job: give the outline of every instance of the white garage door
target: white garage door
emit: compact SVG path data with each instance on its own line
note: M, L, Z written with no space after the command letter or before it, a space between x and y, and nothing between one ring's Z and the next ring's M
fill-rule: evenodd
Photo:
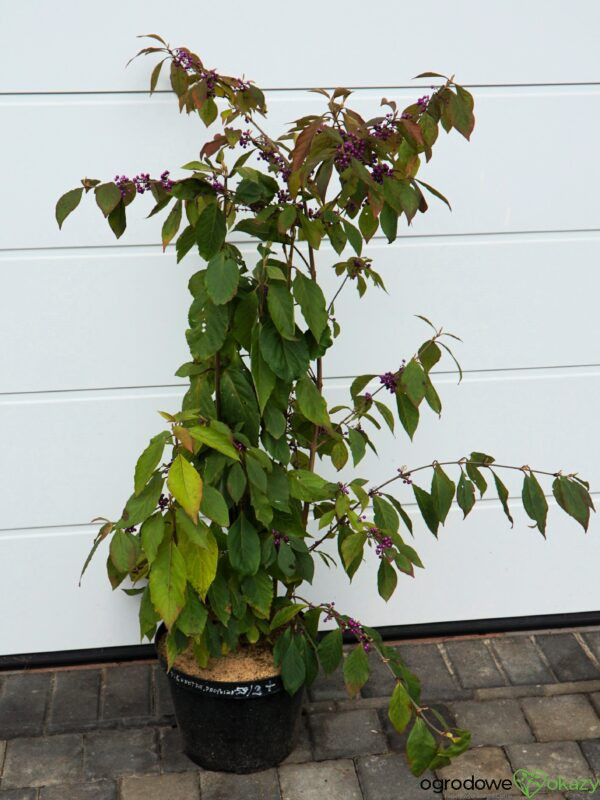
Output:
M455 136L441 140L425 178L452 198L452 215L441 204L422 217L393 247L376 238L368 249L389 288L389 296L373 292L360 306L350 293L338 312L344 330L325 375L331 399L342 397L355 374L389 370L423 338L422 324L411 315L422 313L465 339L458 352L466 374L461 386L452 372L437 376L445 414L425 419L412 446L402 434L361 465L361 474L383 479L396 466L458 457L478 448L507 463L576 469L600 487L600 438L596 412L600 386L600 323L596 306L600 281L600 162L596 154L600 122L599 6L593 0L516 2L511 0L403 3L383 0L368 7L352 0L343 5L306 0L301 4L234 4L219 21L219 5L184 0L171 7L156 0L91 4L59 0L50 11L40 2L0 0L4 44L0 56L0 133L3 151L0 240L2 348L0 352L0 604L0 655L131 644L138 641L136 600L109 590L100 556L77 588L78 573L96 529L87 522L97 514L118 515L130 487L135 457L160 424L156 409L176 409L184 387L172 373L185 358L186 282L196 263L191 256L177 267L172 253L161 254L157 225L134 213L126 235L117 244L88 201L59 233L52 214L56 198L85 175L108 178L117 173L173 171L196 154L207 133L195 118L178 117L173 96L166 92L147 98L148 61L121 67L137 47L136 34L154 31L200 52L207 64L251 77L268 90L272 130L313 108L319 96L302 91L307 86L353 85L356 108L375 108L382 94L407 103L424 92L409 77L427 68L455 74L476 96L477 127L470 145ZM600 532L594 522L587 535L571 520L553 510L547 543L517 514L514 530L508 528L497 502L485 500L464 524L453 514L437 541L419 524L415 544L428 568L413 581L406 577L387 606L374 595L374 571L358 574L351 586L343 575L319 574L313 593L371 624L388 625L588 611L599 609ZM325 273L334 255L323 248L318 258Z

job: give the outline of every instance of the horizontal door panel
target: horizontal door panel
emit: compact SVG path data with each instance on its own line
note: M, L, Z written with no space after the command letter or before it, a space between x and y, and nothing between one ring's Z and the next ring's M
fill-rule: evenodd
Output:
M400 625L543 614L558 614L597 610L600 604L597 576L600 542L597 533L586 536L559 513L551 500L550 516L554 523L548 541L527 527L525 514L516 508L514 530L507 529L499 504L490 502L478 506L464 523L460 511L452 511L437 541L415 516L415 539L411 541L426 568L417 570L414 579L400 574L396 592L387 604L377 594L376 572L380 562L372 550L366 549L365 561L351 583L341 569L335 571L324 567L318 558L314 585L302 587L302 595L315 602L335 602L337 609L371 625ZM12 612L0 617L0 655L137 644L139 640L137 613L139 598L111 591L105 572L108 544L103 542L78 588L78 577L96 531L90 527L67 529L51 529L0 534L0 561L7 566L0 587L0 599ZM30 590L34 575L36 591Z
M365 251L385 281L387 293L371 287L361 300L351 282L344 288L334 308L342 333L324 364L327 377L350 376L367 372L381 373L394 368L429 335L429 329L413 315L420 313L462 338L462 343L452 342L464 370L516 369L600 363L597 297L600 279L589 267L600 260L600 234L555 235L398 240L393 246L377 240ZM110 248L39 253L7 254L0 258L0 269L10 289L0 295L0 313L5 329L14 333L11 344L0 356L0 393L176 384L175 369L189 357L185 337L187 311L191 297L186 289L189 275L202 264L196 255L176 266L174 256L153 248ZM318 254L318 267L327 298L332 298L340 282L331 267L339 257L325 246ZM244 246L250 265L255 257L254 247ZM438 369L454 368L447 357Z
M135 460L150 438L163 427L157 410L177 410L181 395L180 390L157 389L5 396L0 402L0 482L8 489L0 515L0 527L6 529L84 524L97 515L116 518L132 489ZM395 438L374 436L380 457L370 453L356 469L346 468L339 476L329 468L328 473L333 480L347 480L356 475L368 477L372 486L392 476L402 464L413 467L437 461L455 460L475 450L491 453L501 463L548 469L577 470L596 487L600 485L600 471L597 455L600 445L596 416L600 381L600 369L574 369L468 374L460 386L453 375L440 376L436 383L445 409L441 419L425 408L413 445L401 429ZM326 386L330 405L348 402L348 385L343 381L332 381ZM512 494L520 490L519 473L504 476ZM412 492L400 485L398 497L413 503ZM426 486L430 478L427 472L419 482Z
M161 34L175 46L184 45L197 49L206 65L234 75L246 75L269 87L327 86L391 86L406 83L411 76L428 69L458 75L462 81L479 84L588 82L598 80L596 35L600 22L597 4L590 0L578 0L567 5L559 0L531 0L525 6L515 0L492 0L483 4L477 0L458 0L450 5L428 1L410 5L384 0L368 11L358 0L348 0L343 7L311 0L304 1L300 15L295 7L263 2L260 7L236 4L234 17L227 17L227 49L217 34L223 24L222 6L179 0L176 16L160 0L147 0L124 4L111 0L101 6L62 1L61 25L40 24L39 8L30 2L9 7L6 1L3 23L6 43L1 53L1 92L147 90L150 68L149 59L140 59L124 70L126 61L143 45L134 37L149 30ZM36 59L24 59L21 44L26 39ZM532 58L532 43L538 43L543 30L543 43Z
M426 235L596 229L600 215L600 199L593 188L600 178L600 163L589 159L585 148L571 149L568 157L558 157L572 133L570 119L577 118L581 130L595 131L600 120L600 90L593 87L480 89L476 93L478 126L470 144L457 134L449 136L442 132L432 162L423 167L419 176L445 193L452 202L453 213L433 197L430 210L412 223L410 235ZM59 231L53 216L57 197L77 184L83 176L112 179L115 173L132 175L143 170L158 176L166 167L179 176L178 166L195 157L201 144L211 137L196 118L179 117L174 98L163 95L150 100L138 94L5 98L0 105L0 117L5 145L13 155L5 166L5 183L12 188L3 215L0 249L112 245L116 241L90 196ZM276 136L288 121L322 108L321 98L314 94L281 92L273 94L267 130ZM120 241L125 244L154 244L160 240L160 218L142 219L152 206L151 198L143 198L128 210L131 225ZM357 93L353 104L362 115L378 115L381 92L363 91ZM43 129L45 146L52 155L44 164L44 180L39 179L39 161L30 155L39 149L39 131ZM393 95L401 102L413 102L417 93L400 90ZM577 202L565 202L565 198L577 198ZM543 136L539 120L544 119Z

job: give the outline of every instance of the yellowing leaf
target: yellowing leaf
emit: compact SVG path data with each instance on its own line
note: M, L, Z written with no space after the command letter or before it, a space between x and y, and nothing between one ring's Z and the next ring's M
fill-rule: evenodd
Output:
M196 469L180 454L174 460L170 468L167 480L167 484L171 493L180 504L193 521L197 521L202 495L202 481Z

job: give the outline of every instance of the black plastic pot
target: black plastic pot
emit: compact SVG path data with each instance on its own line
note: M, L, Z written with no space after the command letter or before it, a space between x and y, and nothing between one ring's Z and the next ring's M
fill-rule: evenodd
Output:
M158 653L159 660L168 677L177 722L182 736L185 754L195 763L208 770L242 773L255 772L275 766L287 757L296 744L299 736L303 689L291 696L285 691L280 676L249 682L218 682L204 680L172 668L168 673L162 655ZM166 631L162 625L156 637L157 644Z

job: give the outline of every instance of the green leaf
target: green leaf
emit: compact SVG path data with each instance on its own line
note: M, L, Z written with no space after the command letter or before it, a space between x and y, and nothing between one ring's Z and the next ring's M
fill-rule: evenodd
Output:
M229 515L226 503L220 492L212 486L204 484L203 488L202 501L200 507L201 513L219 525L225 527L229 525Z
M467 474L480 492L480 497L482 497L487 489L487 482L483 476L479 468L468 461L465 466Z
M419 349L419 359L424 369L427 373L438 363L441 357L441 350L434 341L429 340L421 345Z
M100 529L94 540L92 547L83 565L79 581L79 586L81 586L81 580L98 548L102 541L110 534L113 529L113 523L107 521Z
M186 570L188 580L200 596L204 600L216 577L219 551L217 542L211 530L207 528L203 533L203 537L199 539L195 536L189 526L178 524L179 546ZM203 544L198 544L199 540Z
M411 359L402 371L400 378L400 384L404 389L408 397L416 408L425 396L426 386L426 376L421 366L415 359Z
M130 573L135 567L141 550L139 539L133 533L122 530L117 530L112 537L110 545L110 557L113 564L119 573Z
M406 753L410 768L413 774L418 776L425 771L435 756L437 748L435 740L425 722L419 717L417 717L409 734L406 745Z
M228 535L228 555L232 568L243 575L253 575L257 573L260 565L261 550L260 539L256 530L243 513L241 512L230 528Z
M321 666L326 674L330 674L336 670L342 660L343 652L343 640L341 630L337 628L325 634L319 643L317 650L319 659Z
M202 481L200 476L192 465L180 453L173 461L168 473L167 484L171 493L193 521L197 521L202 495Z
M431 495L432 504L437 518L443 526L451 506L455 490L455 484L447 475L439 464L434 467L434 473L432 478Z
M117 239L122 235L126 228L126 215L124 202L120 201L112 212L108 216L108 222L111 229Z
M260 413L262 414L276 384L276 376L263 356L259 344L259 330L257 326L253 331L252 335L251 356L251 371L259 405Z
M125 523L122 527L130 527L138 524L151 515L155 510L163 487L164 479L157 471L152 476L150 480L138 496L132 495L129 499L122 513L122 517L119 522Z
M167 246L171 241L178 231L181 223L182 213L182 200L177 200L166 219L162 227L161 237L162 237L163 252L165 251Z
M449 103L448 110L450 119L453 126L468 140L474 128L475 120L473 113L474 102L470 93L460 86L455 86L456 94L448 92Z
M397 574L395 570L385 558L381 558L380 564L377 575L378 591L381 597L387 602L395 590L397 583Z
M287 287L277 282L271 282L268 287L267 300L267 304L270 316L278 331L284 339L295 340L294 305L292 295Z
M289 622L301 611L306 607L305 604L291 604L283 607L278 610L270 624L269 630L273 631Z
M224 215L216 203L210 203L201 213L195 226L196 234L196 239L201 257L208 261L220 250L224 242L226 234L226 223Z
M281 666L281 676L286 690L291 696L304 684L306 676L306 669L304 659L294 637L283 655Z
M553 494L559 506L569 515L582 525L585 531L587 531L590 517L590 509L595 510L592 500L584 485L565 476L557 476L553 482L552 486Z
M391 697L389 706L388 715L396 731L401 734L405 730L411 719L412 715L412 707L411 700L404 686L401 682L397 682Z
M417 485L413 484L413 492L421 514L429 530L436 536L438 531L439 523L431 496L427 492Z
M361 532L353 532L346 536L342 542L340 548L344 567L350 579L351 579L362 562L366 535Z
M229 319L227 306L215 306L208 298L203 310L203 319L190 330L186 332L186 337L193 355L205 360L214 355L224 344L227 334Z
M328 482L315 473L301 469L297 469L288 473L290 485L290 494L298 500L312 502L318 500L328 499L335 496L337 489L336 485Z
M177 263L179 263L195 244L196 240L195 230L193 226L188 225L182 232L176 241L175 245L177 257Z
M231 498L235 504L239 503L246 489L247 483L246 476L243 469L239 463L235 463L230 469L227 480L227 490Z
M395 509L390 503L380 496L376 495L373 499L374 516L374 520L377 527L388 530L393 532L397 532L399 528L399 519Z
M371 206L367 203L362 210L359 217L359 228L364 240L368 242L376 232L379 224L378 218L374 216Z
M404 212L410 224L410 222L418 210L420 199L418 194L408 181L393 179L384 177L384 196L387 203L399 214Z
M223 423L217 420L211 420L208 424L200 426L191 426L188 430L193 439L239 462L239 454L233 444L233 436L229 428Z
M350 653L343 663L343 672L345 684L350 695L354 697L358 695L359 691L369 678L369 665L367 657L362 644L358 644Z
M199 637L203 632L208 618L208 610L202 603L195 592L188 585L185 605L177 620L177 628L187 636Z
M281 543L277 555L277 564L282 573L287 577L291 577L294 575L296 567L296 559L294 553L290 547L289 544Z
M397 393L396 397L399 420L409 436L411 441L418 426L419 420L419 411L408 398L405 394Z
M167 539L161 546L150 571L149 583L152 602L155 608L169 629L171 628L185 604L186 574L186 564L173 539Z
M379 401L375 400L375 405L378 410L385 421L389 428L392 433L394 432L395 423L394 419L393 414L389 408L383 403Z
M205 285L207 293L215 305L222 305L230 301L235 295L237 291L240 277L239 269L234 259L230 258L226 258L224 252L220 251L209 262L207 268L205 278Z
M392 243L397 238L398 217L398 213L385 201L379 218L382 230L388 240L388 243Z
M354 400L362 391L377 375L371 374L364 374L366 375L361 375L355 378L352 383L350 388L351 396Z
M151 599L149 586L147 584L142 594L139 611L140 637L142 640L145 636L150 640L153 638L156 630L156 625L160 618L153 607Z
M534 474L525 474L522 491L522 499L525 510L528 515L536 524L541 533L545 536L546 521L547 517L548 505L542 489Z
M244 578L242 587L245 598L259 616L265 619L269 618L273 594L273 581L270 575L264 570L260 570L254 575L248 576Z
M456 495L457 502L463 513L463 519L467 516L472 509L475 503L475 491L474 484L466 477L462 469L458 484Z
M225 369L221 376L221 400L224 419L243 433L250 439L252 443L256 443L258 438L260 419L258 407L250 373L244 368L235 368L230 366Z
M162 458L165 445L171 437L169 431L164 431L152 438L149 444L140 456L135 467L134 484L135 495L139 495L154 472Z
M103 213L104 217L108 217L111 212L115 209L122 199L121 192L114 182L108 182L110 183L101 184L96 187L94 191L97 204Z
M296 384L296 398L300 412L309 420L315 424L325 427L330 427L330 422L326 401L318 390L314 382L307 376L303 376Z
M200 117L206 127L209 127L216 118L218 114L218 108L215 101L212 97L207 97L202 106L198 111Z
M341 220L348 238L348 240L358 256L360 256L362 252L363 239L358 229L346 219Z
M508 501L509 494L507 488L493 470L491 470L493 475L497 492L505 514L513 527L514 522L509 510Z
M361 461L365 454L366 450L366 440L364 435L359 431L355 429L348 429L348 441L352 454L354 467Z
M164 519L161 513L156 513L144 521L140 530L141 541L143 550L150 566L155 559L164 537L165 529Z
M83 186L70 191L61 196L56 205L55 214L59 229L62 228L62 225L67 217L80 203L83 191Z
M297 379L307 371L309 362L309 352L305 339L301 338L292 342L282 338L273 324L269 320L261 328L259 336L259 345L263 357L273 372L284 381L289 381Z
M283 234L293 225L296 219L296 215L297 211L295 205L286 205L278 216L277 225L279 232Z
M328 318L325 298L321 289L315 281L308 278L301 273L297 271L293 283L293 290L296 301L300 307L303 316L311 332L316 340L320 341L322 335L327 325Z

